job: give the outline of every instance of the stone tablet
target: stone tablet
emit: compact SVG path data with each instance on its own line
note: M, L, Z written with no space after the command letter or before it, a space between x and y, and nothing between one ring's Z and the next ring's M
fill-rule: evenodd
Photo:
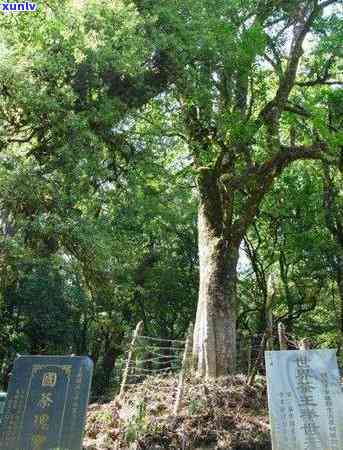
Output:
M90 390L93 367L93 363L88 357L40 356L22 356L15 361L10 382L5 409L0 426L0 450L80 450L82 443L83 433Z
M274 351L265 353L268 393L268 398L273 450L343 450L343 397L342 388L339 382L339 374L336 357L336 350L311 350L301 351Z

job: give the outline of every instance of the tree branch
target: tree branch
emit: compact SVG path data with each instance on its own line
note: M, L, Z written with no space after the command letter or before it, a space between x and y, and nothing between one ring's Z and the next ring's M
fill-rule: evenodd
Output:
M301 116L304 117L309 118L314 117L310 113L300 106L299 105L295 105L288 103L287 104L284 109L284 111L290 112Z
M338 3L342 3L341 0L326 0L319 4L319 6L322 10L323 9L333 4Z
M320 74L317 74L315 79L301 82L300 81L296 83L299 86L303 86L307 87L314 86L320 84L340 84L343 82L330 80L333 76L330 72L331 67L335 64L336 54L332 54L328 59L323 66Z
M322 159L327 146L323 143L317 143L310 146L302 146L296 147L280 146L280 150L271 158L259 166L251 169L244 176L237 178L230 183L231 188L237 188L246 186L250 192L245 201L243 201L242 208L243 213L240 218L234 224L237 234L243 238L247 228L253 220L257 212L259 206L262 200L271 187L274 180L288 165L297 160L312 159Z
M299 62L303 52L302 46L306 36L310 29L315 19L322 12L322 6L317 4L310 12L308 4L297 10L295 20L296 18L296 23L294 26L293 36L290 53L288 59L288 63L283 76L280 80L279 86L274 99L267 103L261 111L257 120L258 129L263 124L271 124L277 122L278 119L287 102L292 89L295 83Z
M37 131L36 129L35 129L31 131L31 133L27 136L22 138L18 138L8 139L7 142L10 143L27 143L31 141L35 135Z
M299 86L306 87L310 87L318 85L334 85L341 86L343 85L343 81L335 80L329 80L327 81L323 79L319 78L315 79L317 80L310 80L306 82L297 82L296 84Z

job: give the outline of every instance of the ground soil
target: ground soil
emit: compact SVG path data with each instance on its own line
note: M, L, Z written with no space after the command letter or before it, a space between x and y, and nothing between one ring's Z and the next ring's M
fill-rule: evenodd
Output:
M141 384L129 386L122 400L115 399L107 404L94 404L89 407L84 446L86 450L165 450L271 450L269 427L267 413L266 386L263 378L257 377L253 386L248 386L246 377L239 375L220 378L214 381L205 381L190 375L186 382L182 408L177 416L172 415L177 387L177 378L173 376L161 377L149 377Z

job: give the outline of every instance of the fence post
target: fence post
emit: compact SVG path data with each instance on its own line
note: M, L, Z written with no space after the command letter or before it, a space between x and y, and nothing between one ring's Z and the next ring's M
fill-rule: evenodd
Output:
M263 335L260 345L260 349L253 367L252 368L250 375L248 379L247 385L250 386L252 385L255 379L258 369L258 365L262 359L268 340L269 335L269 331L267 330Z
M310 340L307 338L303 338L299 343L299 350L309 350L310 348Z
M271 274L268 279L267 284L267 294L265 310L265 316L267 325L267 329L268 335L266 339L266 343L265 348L270 351L273 350L273 306L275 295L276 295L275 278L274 274Z
M136 344L137 339L141 333L142 331L143 325L143 321L142 321L137 324L135 331L134 331L132 340L130 345L127 359L126 364L124 371L119 395L119 399L121 399L125 392L125 389L127 382L130 366L133 354L134 354L134 348Z
M191 356L193 336L194 327L192 323L191 323L188 330L183 357L181 370L179 375L179 379L176 399L174 407L174 415L177 415L180 411L183 394L184 388L184 382L186 373L190 366L191 360Z
M280 350L287 350L288 348L287 344L287 340L286 336L285 329L284 325L280 322L278 324L278 334L279 340Z

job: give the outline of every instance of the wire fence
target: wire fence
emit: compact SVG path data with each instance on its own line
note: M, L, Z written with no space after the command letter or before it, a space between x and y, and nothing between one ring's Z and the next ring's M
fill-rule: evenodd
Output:
M132 357L127 364L128 372L127 384L141 383L147 376L154 375L168 375L177 373L181 370L182 360L184 349L185 341L175 340L160 339L142 335L137 337L136 343ZM131 350L127 350L125 354L127 359Z
M136 385L142 384L150 376L154 377L158 376L158 390L165 394L172 399L174 414L178 414L182 407L183 398L189 405L193 401L194 393L208 386L208 380L204 380L198 376L192 365L192 349L193 325L190 326L185 340L176 340L151 337L142 334L142 323L139 323L133 335L133 338L125 354L125 362L122 366L122 371L120 397L124 395L125 391ZM253 385L258 374L265 375L265 363L264 354L265 350L308 349L309 345L308 339L297 340L294 336L287 334L282 323L277 326L262 333L254 333L238 332L237 347L237 368L236 373L243 374L240 379L249 386ZM161 384L161 377L166 380Z
M185 355L185 350L186 340L172 339L167 339L152 337L140 334L139 325L135 332L132 340L125 353L125 358L117 368L117 382L121 384L121 393L132 385L143 383L149 376L162 376L179 375L183 367L183 359ZM245 373L248 377L253 373L265 374L265 368L264 359L261 349L264 350L264 345L265 333L256 333L252 335L245 333L238 333L237 350L237 373ZM277 342L277 332L273 339Z
M143 334L143 323L140 321L135 330L131 342L125 354L125 365L123 372L121 383L121 387L119 397L123 396L128 386L136 384L143 383L146 378L150 376L168 376L182 372L182 367L186 341L184 340L159 338L148 336Z
M147 336L142 333L144 323L140 322L135 329L131 343L125 354L126 356L125 366L122 377L119 398L123 398L126 391L134 385L142 384L149 377L163 377L167 380L174 380L172 385L168 382L164 385L159 382L158 387L158 391L163 391L172 398L173 410L175 414L179 411L182 401L186 371L189 367L193 329L191 324L185 340L169 339L159 338ZM179 375L177 382L175 375Z

